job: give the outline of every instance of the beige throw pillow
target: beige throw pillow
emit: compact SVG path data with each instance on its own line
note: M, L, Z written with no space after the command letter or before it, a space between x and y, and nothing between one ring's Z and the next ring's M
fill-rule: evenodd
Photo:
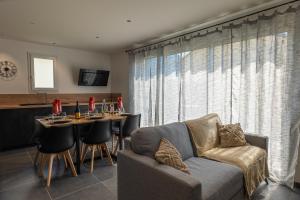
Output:
M231 124L223 125L217 124L218 127L218 131L220 139L220 147L234 147L246 145L246 141L244 133L239 123L235 124Z
M220 119L216 113L212 113L197 119L185 121L185 123L187 126L192 137L192 140L197 150L197 152L198 156L202 156L203 153L219 145L219 137L217 127L217 123L221 123Z
M181 154L177 151L176 147L170 143L167 139L163 138L162 138L160 142L159 148L155 154L155 159L160 163L165 164L182 171L186 173L190 174L190 173L187 166L182 160Z

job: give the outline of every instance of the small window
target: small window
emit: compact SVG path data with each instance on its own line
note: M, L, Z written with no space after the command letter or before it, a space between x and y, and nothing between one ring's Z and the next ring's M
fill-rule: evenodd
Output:
M54 57L45 56L30 54L30 62L31 80L32 90L44 90L42 91L49 90L55 90L55 63L56 61Z

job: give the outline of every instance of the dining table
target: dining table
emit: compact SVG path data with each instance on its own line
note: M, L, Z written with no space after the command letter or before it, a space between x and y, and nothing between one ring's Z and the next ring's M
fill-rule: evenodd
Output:
M121 122L121 121L126 119L126 115L119 114L101 113L102 114L90 115L84 115L82 116L78 119L76 119L74 115L69 115L62 117L51 117L47 116L35 119L40 123L41 123L43 127L48 128L55 126L60 126L73 125L74 129L75 140L76 162L76 170L79 175L81 173L80 164L80 135L79 126L82 125L86 124L90 124L97 120L108 120L112 122ZM119 140L119 147L121 151L123 148L123 144L122 140ZM122 131L121 124L123 123L119 123L120 125L119 130L120 138L122 138Z

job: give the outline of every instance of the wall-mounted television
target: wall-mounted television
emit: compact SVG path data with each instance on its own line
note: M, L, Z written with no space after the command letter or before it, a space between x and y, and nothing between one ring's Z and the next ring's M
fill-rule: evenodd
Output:
M109 74L109 71L104 70L86 69L80 69L79 76L78 85L81 86L107 86Z

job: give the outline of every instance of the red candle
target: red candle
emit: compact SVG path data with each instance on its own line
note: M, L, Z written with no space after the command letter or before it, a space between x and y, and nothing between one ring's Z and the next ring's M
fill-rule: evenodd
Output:
M58 112L61 113L62 111L62 107L61 100L57 99L56 102L57 100L58 108Z
M122 97L121 96L117 98L117 105L119 110L121 110L123 107Z
M95 98L94 97L90 97L89 100L89 111L92 112L95 110Z
M59 112L59 106L57 101L56 98L52 104L52 113L54 114L58 114Z

